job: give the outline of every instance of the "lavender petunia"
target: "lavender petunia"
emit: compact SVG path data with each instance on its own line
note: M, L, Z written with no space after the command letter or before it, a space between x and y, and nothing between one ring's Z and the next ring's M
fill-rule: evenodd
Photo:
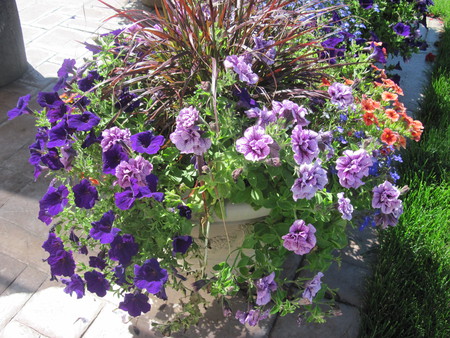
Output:
M232 68L235 73L239 75L239 80L245 82L249 84L256 84L259 79L258 75L253 72L251 68L251 64L247 62L247 56L243 55L240 56L232 55L226 57L224 63L225 68Z
M316 244L316 239L315 235L314 235L316 231L315 227L311 224L306 225L305 221L301 220L296 220L289 229L289 233L281 237L284 240L283 245L286 249L293 252L298 255L303 255L309 253L313 249Z
M260 126L264 128L271 123L273 123L277 121L277 117L275 113L273 111L269 110L264 106L262 109L256 108L258 107L252 108L250 109L245 112L249 118L256 118L258 119L256 123L257 126Z
M84 274L84 278L86 282L87 290L95 294L100 297L104 297L105 296L107 291L110 287L110 285L108 281L103 274L99 272L94 270L95 271L89 271Z
M199 117L199 112L195 107L191 106L187 108L183 108L179 113L176 119L176 126L177 128L188 129L194 127Z
M103 152L107 151L111 148L117 143L122 144L129 147L132 145L130 140L131 134L129 129L121 129L117 127L113 127L109 129L105 129L102 133L101 145Z
M274 46L275 42L272 40L265 40L260 37L255 36L254 39L255 46L254 49L255 51L259 52L258 55L260 59L268 65L270 65L274 64L274 62L276 55L276 50Z
M292 148L294 152L294 159L298 165L304 164L308 164L312 162L319 154L318 140L318 134L311 130L302 129L301 125L297 125L292 131L291 140Z
M269 310L262 312L258 309L251 309L250 311L246 312L244 312L240 310L236 311L235 318L238 319L241 324L245 324L247 323L251 326L256 326L259 322L260 321L265 319L268 318L269 314Z
M89 131L94 127L98 125L100 121L100 118L96 115L88 111L86 111L81 114L71 115L68 116L67 120L67 124L69 128L74 129L78 131Z
M330 100L333 104L337 105L339 109L345 109L350 106L353 102L354 100L351 87L336 82L331 85L328 89L328 93L330 96L331 100Z
M127 311L129 315L135 317L139 316L143 313L147 313L152 308L149 302L149 298L144 294L140 293L129 293L125 295L123 301L119 303L119 308L122 310Z
M307 126L310 122L304 117L309 112L302 106L300 106L293 102L289 100L284 100L281 102L273 100L272 103L272 110L275 114L281 118L285 118L288 121L295 121L298 125L303 126Z
M71 145L66 145L60 148L61 154L62 155L60 159L59 160L63 166L65 170L70 171L72 168L72 163L76 156L77 156L77 152L75 151Z
M318 163L313 164L302 164L299 169L299 177L295 180L291 190L293 194L293 198L296 202L299 199L312 199L317 191L323 189L328 182L327 173Z
M74 193L75 199L75 205L80 208L88 209L92 209L98 199L98 192L96 188L92 185L88 179L82 179L80 183L76 185L72 188Z
M102 153L102 157L103 165L102 169L104 174L116 174L116 167L123 161L127 161L129 158L126 152L120 144L115 144L106 151Z
M357 188L364 184L364 182L362 182L362 178L369 175L369 169L372 165L372 161L370 156L364 149L360 149L356 151L349 150L345 150L343 154L344 156L338 158L336 162L336 168L340 183L343 187L348 188Z
M47 261L50 266L52 276L60 276L60 275L69 277L73 275L75 270L76 265L71 251L59 250L54 253L55 254L50 255Z
M159 262L154 258L145 261L141 266L135 264L134 270L135 276L134 283L138 288L142 289L146 289L149 293L156 294L160 293L164 288L164 284L167 282L168 278L167 270L161 268Z
M198 126L194 126L187 129L177 128L174 132L170 134L170 139L181 153L189 154L202 155L211 147L211 139L202 137L203 133Z
M151 131L145 131L140 133L132 135L130 139L131 142L131 146L133 150L140 153L155 154L159 151L161 146L163 145L165 140L163 136L159 135L155 136Z
M270 145L274 142L271 136L265 134L264 128L257 126L251 126L244 132L244 136L236 141L236 150L244 155L245 159L252 161L258 161L262 160L267 157L270 153Z
M91 223L93 227L90 230L90 236L94 239L99 240L103 244L107 244L111 243L116 235L120 232L120 228L113 228L112 225L115 219L115 216L112 210L107 211L99 221L93 222Z
M392 185L389 181L385 181L385 182L377 186L373 190L372 208L380 208L383 214L390 214L396 209L400 208L403 202L398 198L400 194L400 191Z
M153 169L153 165L149 162L139 155L134 159L129 159L128 161L124 161L120 162L116 169L115 174L117 178L117 184L123 188L131 187L132 184L131 181L134 178L139 186L147 186L146 177L150 174Z
M352 218L352 214L354 209L351 203L349 198L345 198L343 192L341 192L337 194L338 200L338 209L342 216L342 218L350 221Z
M63 291L71 296L74 291L78 299L82 298L85 294L85 284L82 278L77 274L73 274L69 279L61 278L61 282L66 285L66 286Z
M27 106L30 100L31 96L32 95L28 94L19 98L17 103L16 106L7 113L8 117L8 120L11 120L15 118L24 114L29 114L30 110Z
M135 243L134 237L130 234L124 234L123 236L117 235L111 243L111 247L108 253L110 259L114 261L118 261L120 265L125 266L130 264L133 256L135 256L138 252L139 247L137 243Z
M324 276L322 272L318 272L316 276L311 280L306 283L304 293L303 291L302 298L308 300L310 304L311 302L312 304L313 299L321 288L321 278Z
M276 282L274 280L275 276L275 272L273 272L267 276L261 278L254 284L256 284L257 294L256 304L262 306L262 305L266 305L270 301L271 297L271 292L276 291L276 290L278 286Z
M176 253L180 253L183 255L185 254L191 245L193 241L192 237L187 235L185 236L175 236L172 241L173 251L174 255Z
M61 212L68 203L67 197L69 192L66 186L62 185L57 188L50 186L47 191L39 202L40 208L40 213L38 218L47 224L47 225L51 223L51 216L55 216ZM50 217L50 220L47 218Z
M389 226L396 226L398 223L399 218L403 212L403 208L402 204L397 208L393 209L392 213L388 214L385 214L381 212L377 213L374 217L374 221L375 225L379 225L382 229L386 229Z

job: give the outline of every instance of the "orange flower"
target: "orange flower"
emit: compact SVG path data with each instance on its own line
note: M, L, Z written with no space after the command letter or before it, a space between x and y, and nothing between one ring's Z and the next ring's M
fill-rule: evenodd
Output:
M401 113L403 114L399 114L401 115L403 120L407 123L408 126L412 126L410 125L414 122L413 118L412 118L406 114L405 113Z
M384 78L382 80L384 84L385 87L392 89L399 95L404 95L403 91L393 80Z
M405 108L404 104L397 100L395 100L393 104L394 107L396 111L400 113L400 112L404 113L406 112L406 108Z
M383 69L379 68L373 64L369 65L376 71L380 71Z
M398 147L396 148L403 147L405 150L406 148L406 138L400 135L398 135L398 141L397 143Z
M329 86L332 84L324 77L322 77L322 84L319 86Z
M378 125L378 120L374 113L370 112L366 112L363 116L363 119L366 125L369 126L373 124Z
M95 185L99 185L100 183L98 180L93 178L89 177L90 182L94 184Z
M345 81L345 84L350 86L351 85L355 84L354 83L354 81L350 79L348 79L344 77L343 77Z
M382 99L385 101L393 101L398 99L398 95L390 92L389 92L386 91L382 93Z
M361 101L362 109L367 112L372 112L376 109L380 108L380 103L371 99L366 99Z
M398 121L399 119L399 114L393 109L386 109L385 112L386 116L391 120L394 122Z
M415 141L419 141L423 132L423 130L424 128L422 123L418 120L414 120L410 125L411 135Z
M393 145L397 140L397 135L391 129L387 128L385 128L381 136L381 140L385 143L389 145Z

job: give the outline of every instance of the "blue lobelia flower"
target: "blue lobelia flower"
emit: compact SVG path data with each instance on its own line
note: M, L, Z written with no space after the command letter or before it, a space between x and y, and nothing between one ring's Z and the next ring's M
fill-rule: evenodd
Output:
M100 221L90 223L94 226L90 229L90 236L95 239L100 241L100 243L105 244L111 243L120 230L119 228L113 228L112 225L115 219L115 216L112 210L107 211L109 212L104 213Z
M163 136L159 135L155 136L151 131L145 131L140 133L132 135L130 138L131 142L131 146L133 150L140 153L155 154L159 151L161 146L163 145L165 140Z
M31 94L30 96L29 94L19 98L17 103L16 106L7 113L8 117L8 120L11 120L21 115L30 113L30 109L27 107L29 100L30 102Z
M111 247L108 253L110 260L118 261L120 265L125 266L129 265L133 256L137 255L139 246L135 241L133 235L129 234L124 234L123 236L117 235L111 243Z
M67 124L70 129L74 129L77 131L90 131L93 127L97 126L100 121L100 118L96 115L95 114L88 111L86 111L81 114L71 115L68 116L67 120Z
M178 253L185 254L191 245L193 241L192 237L187 235L185 236L175 236L172 241L173 251L174 254Z
M79 184L75 185L72 189L74 193L75 199L75 205L80 208L91 209L95 204L98 199L98 192L96 188L92 185L88 179L83 179Z
M66 285L66 286L63 291L68 294L71 295L74 291L78 299L82 298L85 294L85 284L82 278L77 274L73 274L70 278L71 279L61 279L61 282Z
M136 294L130 293L125 294L123 301L119 303L119 308L125 311L127 311L129 315L135 317L147 312L151 310L151 306L148 301L149 299L145 294L139 293Z
M110 285L108 281L103 274L99 272L94 270L95 271L89 271L84 274L84 278L85 278L88 291L89 291L96 294L100 297L104 297L105 296L107 291L110 287Z
M68 201L67 197L69 192L67 188L63 184L57 188L50 186L47 191L39 202L40 206L39 219L47 224L50 224L52 220L51 216L55 216L61 212L64 208Z
M168 278L167 270L161 268L159 263L156 258L152 258L146 261L140 266L135 264L134 270L135 276L134 283L137 287L141 289L146 289L150 293L157 295L164 289L164 284L167 282Z
M58 250L53 254L50 255L47 261L50 266L52 276L60 276L60 275L69 277L73 275L75 270L75 262L71 251L62 250Z

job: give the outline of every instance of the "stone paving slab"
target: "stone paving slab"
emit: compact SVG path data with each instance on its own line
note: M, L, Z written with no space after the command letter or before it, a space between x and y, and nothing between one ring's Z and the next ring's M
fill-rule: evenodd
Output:
M1 252L0 253L0 295L8 288L26 267L26 264L19 262L15 259Z
M13 320L2 330L0 332L0 337L3 338L19 338L24 337L22 338L51 338L40 334L40 333L25 325L17 321ZM50 337L52 338L56 338L54 337Z

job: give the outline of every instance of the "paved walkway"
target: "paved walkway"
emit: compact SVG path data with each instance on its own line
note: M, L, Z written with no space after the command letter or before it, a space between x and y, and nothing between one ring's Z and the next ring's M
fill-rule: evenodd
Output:
M111 295L101 299L94 296L86 296L80 301L63 293L61 284L49 280L48 264L41 260L47 256L41 248L42 242L46 239L48 228L37 220L38 202L46 190L49 182L43 179L33 183L32 168L28 163L28 145L34 141L34 129L33 118L26 116L8 122L6 112L15 106L18 97L31 93L34 97L39 91L48 90L54 85L56 73L65 57L80 59L89 54L79 42L85 41L95 34L104 32L125 24L117 19L104 23L102 21L114 13L95 0L16 0L21 20L26 47L29 69L22 78L0 89L0 329L0 337L161 337L151 329L151 320L164 320L172 311L171 302L177 298L169 295L169 306L154 304L149 315L132 320L123 312L117 309L118 300ZM330 319L324 325L304 325L298 328L296 315L269 318L261 327L243 327L236 319L224 320L221 311L217 306L207 311L201 325L175 337L356 337L358 333L363 280L369 275L368 262L371 256L371 248L375 242L375 232L368 230L363 232L353 231L350 235L350 246L341 252L342 262L340 269L335 263L323 279L331 288L339 288L338 316ZM112 5L127 8L142 8L139 0L109 0ZM423 69L424 55L420 54L412 69ZM419 94L414 94L406 99L407 104L417 98ZM298 262L291 261L292 270L297 267ZM430 38L437 38L430 31ZM420 89L420 84L413 86Z

